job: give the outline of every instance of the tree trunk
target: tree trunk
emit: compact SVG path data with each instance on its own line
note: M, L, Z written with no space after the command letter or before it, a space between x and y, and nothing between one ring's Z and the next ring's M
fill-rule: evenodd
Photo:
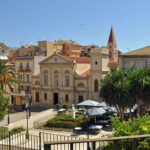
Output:
M137 114L140 115L140 108L139 101L139 97L137 95Z
M133 119L132 118L131 109L131 105L129 108L129 111L130 109L129 118Z

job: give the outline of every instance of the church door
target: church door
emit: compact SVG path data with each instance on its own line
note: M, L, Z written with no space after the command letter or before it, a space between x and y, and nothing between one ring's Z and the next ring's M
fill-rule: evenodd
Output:
M37 92L35 93L36 101L37 102L39 102L39 92Z
M83 102L83 96L79 95L79 103L82 102Z
M54 93L53 97L54 99L54 105L58 104L58 93Z

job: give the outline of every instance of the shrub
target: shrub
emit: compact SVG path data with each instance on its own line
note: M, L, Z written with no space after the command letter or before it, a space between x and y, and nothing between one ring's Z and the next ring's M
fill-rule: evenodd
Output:
M58 111L61 107L61 104L56 104L56 108Z
M79 125L81 121L82 123L84 116L85 115L76 115L76 118L72 118L70 114L62 114L60 115L55 117L47 121L45 125L46 127L50 127L63 128L73 128Z
M25 128L21 127L16 127L14 128L10 131L19 133L25 131Z
M114 133L113 135L114 137L125 136L139 135L146 134L150 134L150 116L147 116L146 114L146 116L134 118L133 121L130 119L127 121L123 121L121 122L118 117L116 117L112 118L113 121L112 126L114 129ZM137 150L146 150L150 149L150 138L146 138L148 139L137 139ZM118 145L121 150L121 148L126 149L132 149L132 144L133 140L122 140L118 142Z
M63 108L67 110L68 109L68 105L66 103L65 105L64 103Z

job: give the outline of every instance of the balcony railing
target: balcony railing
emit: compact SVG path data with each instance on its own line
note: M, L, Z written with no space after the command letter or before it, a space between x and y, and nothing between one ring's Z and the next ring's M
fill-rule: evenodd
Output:
M31 72L31 68L23 68L19 67L18 70L20 72Z
M20 81L20 83L31 83L31 81Z
M150 138L150 134L148 135L143 135L127 136L122 137L106 138L90 139L71 140L65 141L61 141L45 142L44 145L44 150L53 150L53 149L57 150L61 149L62 150L100 150L104 148L110 142L112 142L112 146L111 149L114 150L122 150L124 149L120 149L118 146L119 141L123 140L130 141L131 143L131 147L133 147L129 150L136 150L138 145L137 144L137 143L139 140L140 139Z

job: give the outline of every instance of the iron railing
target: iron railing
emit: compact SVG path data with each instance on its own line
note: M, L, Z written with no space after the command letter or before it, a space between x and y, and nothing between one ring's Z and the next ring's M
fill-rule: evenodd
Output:
M140 139L150 138L150 135L138 135L136 136L126 136L122 137L108 138L88 139L72 140L65 141L61 141L45 142L44 145L44 150L100 150L107 149L105 148L109 145L107 144L111 144L111 150L137 150L137 141ZM119 146L119 142L124 140L129 142L130 140L131 146L130 144L130 149L124 149L120 147Z
M28 139L26 136L26 133L19 133L5 130L1 130L0 133L0 150L44 150L44 143L49 141L53 142L60 141L77 140L80 140L80 138L73 137L64 135L53 134L40 132L36 135L29 135Z

